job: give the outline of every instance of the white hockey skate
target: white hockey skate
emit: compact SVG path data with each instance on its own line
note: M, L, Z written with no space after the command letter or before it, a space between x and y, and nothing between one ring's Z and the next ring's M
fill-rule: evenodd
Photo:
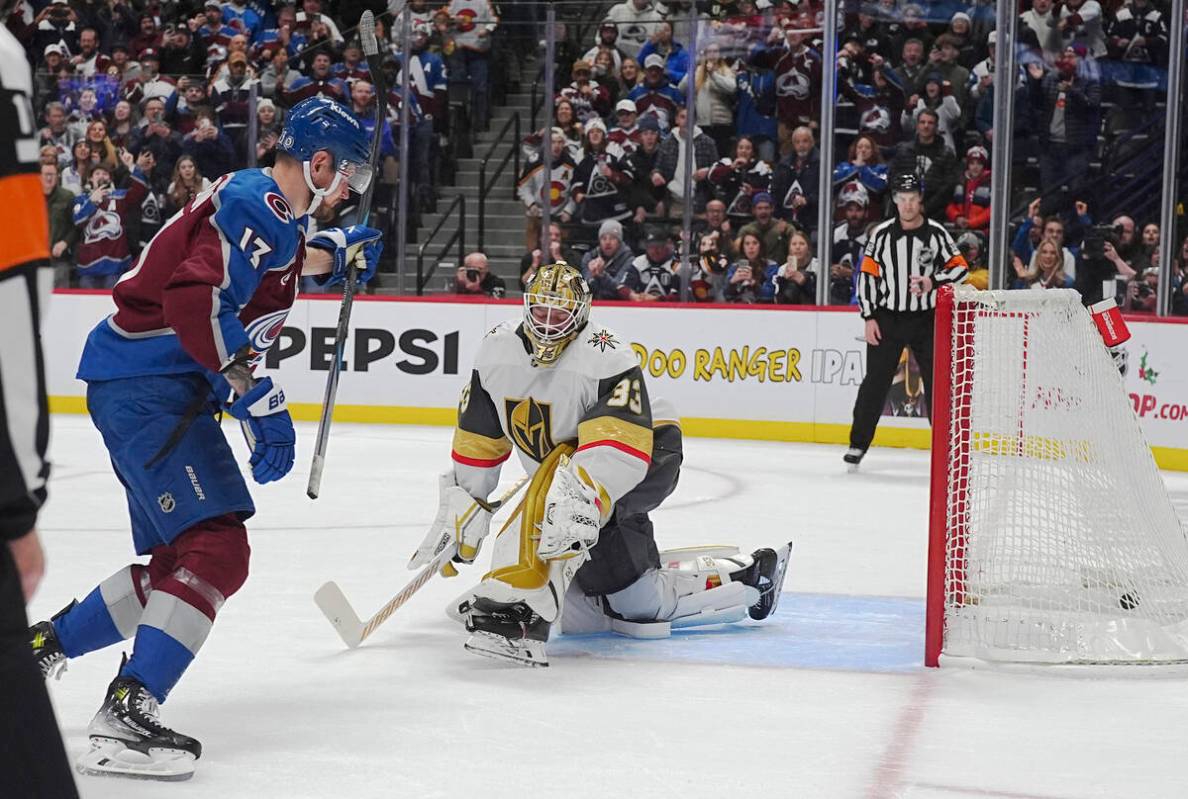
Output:
M168 729L160 724L158 703L151 693L135 679L118 677L110 685L106 701L87 728L92 748L75 762L77 770L84 775L175 781L187 780L194 775L196 760L201 756L201 744L196 740Z

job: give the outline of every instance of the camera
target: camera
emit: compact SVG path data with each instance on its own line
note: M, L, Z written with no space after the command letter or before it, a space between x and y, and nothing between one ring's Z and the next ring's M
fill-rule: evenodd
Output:
M1107 242L1117 248L1123 231L1122 225L1095 225L1088 228L1085 234L1083 244L1083 254L1086 259L1104 259L1104 246Z
M466 272L467 279L472 282L480 280L480 274L479 270L475 269L467 269Z

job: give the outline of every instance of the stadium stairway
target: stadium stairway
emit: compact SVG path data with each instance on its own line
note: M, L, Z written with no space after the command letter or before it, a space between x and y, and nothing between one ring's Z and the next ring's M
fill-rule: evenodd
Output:
M452 182L437 186L436 212L422 214L419 225L405 248L408 276L405 283L407 293L414 293L419 250L424 245L424 268L427 273L437 262L443 246L459 228L457 208L446 214L456 196L460 194L466 198L463 254L473 252L478 249L480 167L482 159L490 151L488 163L488 181L505 156L521 144L510 131L496 141L507 120L517 113L521 114L521 137L529 134L531 95L526 86L524 91L508 94L504 103L493 109L489 130L476 133L472 156L457 159ZM523 204L515 196L514 156L495 181L486 199L486 220L484 250L488 256L491 270L506 281L511 292L518 289L519 262L525 251L524 240L525 217ZM456 244L440 260L441 265L425 285L425 294L435 294L452 289L454 270L459 265ZM397 274L381 272L376 293L395 294L398 283ZM439 222L442 227L430 238Z

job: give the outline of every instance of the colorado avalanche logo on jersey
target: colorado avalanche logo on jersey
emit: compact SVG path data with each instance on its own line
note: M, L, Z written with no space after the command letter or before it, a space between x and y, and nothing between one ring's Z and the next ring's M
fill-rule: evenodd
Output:
M293 221L292 211L286 200L278 194L274 192L267 192L264 196L265 203L275 216L283 223L287 224Z
M810 89L810 81L808 76L797 70L791 70L778 77L776 87L779 96L789 96L797 100L803 100L809 97Z
M872 131L876 133L886 133L890 131L891 127L891 120L890 115L886 108L879 106L875 106L862 114L860 121L860 128L865 131Z
M783 198L784 207L789 209L793 207L794 198L798 195L807 196L804 190L798 180L794 180Z
M586 196L593 197L597 197L608 196L616 194L617 190L613 184L601 172L596 169L592 174L588 191Z
M108 210L100 210L91 217L85 228L85 241L89 243L105 239L117 239L123 232L122 222L118 213Z
M727 215L740 216L746 216L752 214L752 201L749 195L739 192L733 199L726 211Z
M252 353L250 364L253 368L262 361L265 354L279 336L284 326L288 313L287 309L272 312L256 319L247 325L245 331L248 337Z
M153 193L149 192L142 204L142 221L152 224L156 224L161 222L161 215L160 206L158 201Z

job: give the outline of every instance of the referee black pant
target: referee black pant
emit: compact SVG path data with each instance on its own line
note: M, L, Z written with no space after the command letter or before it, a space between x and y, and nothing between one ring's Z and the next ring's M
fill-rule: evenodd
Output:
M931 408L934 331L934 311L898 312L879 308L874 317L879 326L881 338L878 346L867 345L866 372L858 393L853 412L853 422L850 434L850 446L865 451L871 444L904 348L909 347L921 370L930 414Z
M43 678L32 656L20 578L6 543L0 540L0 796L24 799L76 799L78 795Z

